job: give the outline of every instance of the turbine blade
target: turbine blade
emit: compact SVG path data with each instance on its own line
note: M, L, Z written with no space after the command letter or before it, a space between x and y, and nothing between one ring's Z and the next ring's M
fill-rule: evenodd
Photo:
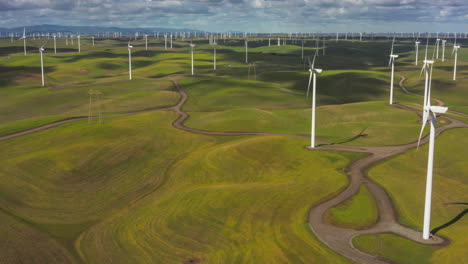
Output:
M393 51L394 47L395 35L393 38L391 50L391 55L393 55Z
M420 78L422 75L422 74L426 69L426 63L424 63L420 73Z
M315 62L315 61L318 51L317 49L316 52L315 52L311 67L313 70Z
M425 108L423 111L422 127L420 133L417 145L417 148L419 148L422 137L422 135L424 131L428 118L429 112L429 108Z
M308 97L310 89L310 88L312 77L313 72L311 71L310 70L310 74L308 86L306 97Z
M428 47L429 39L428 37L427 39L426 45L425 56L425 60L427 60Z

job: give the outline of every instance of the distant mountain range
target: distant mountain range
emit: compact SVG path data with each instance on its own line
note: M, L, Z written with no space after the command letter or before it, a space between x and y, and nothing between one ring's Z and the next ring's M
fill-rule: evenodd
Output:
M72 26L50 25L41 25L27 26L26 29L27 34L32 33L57 33L55 32L68 33L93 34L104 33L106 32L111 34L115 32L122 32L122 34L132 34L136 32L142 33L153 34L153 32L204 32L199 30L191 29L157 28L159 27L151 28L131 28L109 27L80 26ZM15 28L0 28L0 33L22 33L24 27L17 27Z

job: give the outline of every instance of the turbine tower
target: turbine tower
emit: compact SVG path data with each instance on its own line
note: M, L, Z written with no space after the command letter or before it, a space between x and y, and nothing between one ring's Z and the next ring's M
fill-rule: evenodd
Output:
M245 43L245 53L246 51L245 58L245 63L248 64L248 41L246 38Z
M393 103L393 97L394 79L394 63L396 58L398 58L398 55L393 54L393 51L395 38L394 36L392 43L391 54L390 53L389 67L391 64L391 72L390 89L390 95L389 104L392 105Z
M430 84L425 92L428 96L425 105L423 113L422 128L420 134L418 142L418 148L420 143L423 131L428 120L430 121L429 146L428 156L427 173L426 185L425 202L424 210L423 231L423 239L428 240L431 236L430 231L431 209L432 192L433 172L434 150L435 141L436 119L436 114L442 114L447 112L448 108L440 106L430 106ZM432 66L431 70L430 79L432 76Z
M418 64L418 60L419 46L420 42L418 41L416 41L415 44L416 53L415 56L416 54L415 59L416 57L415 62L416 67Z
M45 47L47 43L47 41L44 45L39 48L40 57L41 63L41 71L42 87L44 87L45 86L44 73L43 61L43 57L44 47Z
M128 45L129 61L129 80L132 80L132 70L131 55L131 50L133 47L134 46L130 45L131 40L129 40Z
M26 36L25 29L24 27L23 36L18 40L23 40L24 46L24 56L28 55L27 54L26 47Z
M456 45L456 39L455 37L455 42L453 47L452 56L454 53L454 68L453 79L455 82L456 78L457 63L458 53L458 49L460 49L460 45Z
M318 52L318 50L316 50L313 61L310 65L310 74L307 92L307 98L309 93L311 81L313 80L312 99L312 104L311 111L312 109L311 122L311 143L310 147L315 149L315 118L316 98L316 75L322 72L322 69L318 69L314 67L315 60ZM310 62L310 57L309 59L309 64Z
M214 70L216 70L216 47L217 45L216 40L213 44L214 52L214 59L213 57L214 61Z
M78 52L81 53L80 39L80 35L77 36L78 44Z
M446 39L442 40L442 62L446 61L445 60L445 52L446 40L444 40Z
M56 36L54 33L53 37L54 43L54 54L56 54Z
M148 48L148 36L149 35L145 34L145 49L147 52Z
M194 46L195 46L194 44L190 44L191 50L191 71L193 77L194 74Z

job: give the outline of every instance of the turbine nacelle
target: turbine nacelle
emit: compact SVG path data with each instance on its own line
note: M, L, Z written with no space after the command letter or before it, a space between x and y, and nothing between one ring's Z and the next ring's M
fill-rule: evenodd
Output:
M311 72L318 74L322 72L324 70L320 69L309 69L310 72L313 73Z
M399 57L399 55L395 55L393 54L389 56L394 59L395 59Z
M443 114L447 112L448 108L449 107L437 106L430 106L429 109L431 112L439 114Z

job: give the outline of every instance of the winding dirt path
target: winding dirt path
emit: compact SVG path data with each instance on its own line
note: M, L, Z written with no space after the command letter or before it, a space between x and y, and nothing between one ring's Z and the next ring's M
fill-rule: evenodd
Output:
M309 213L309 224L312 230L322 242L335 251L348 258L357 262L362 263L380 264L389 262L381 258L378 258L359 251L353 247L352 242L353 237L366 234L392 233L409 239L422 244L435 245L446 245L450 242L443 238L435 236L433 240L423 240L420 232L404 226L397 221L397 214L389 196L383 188L368 178L365 172L372 166L384 160L401 154L409 150L417 147L417 142L413 142L408 144L397 146L373 147L363 147L351 148L343 146L338 148L330 147L319 147L312 150L317 151L321 150L368 153L367 156L355 161L346 168L350 182L346 189L332 198L312 208ZM377 223L370 228L363 230L356 230L340 228L324 222L323 216L327 210L349 199L357 193L361 184L365 185L374 197L378 207L378 212L379 218ZM446 130L456 128L468 128L468 124L450 117L444 116L451 123L442 127L436 128L436 136L438 136ZM406 106L394 104L395 107L415 112L421 117L421 112ZM401 79L399 83L402 90L410 94L403 85L404 77L400 75ZM429 143L427 136L422 139L421 144ZM440 105L444 105L442 101L436 100Z
M409 91L403 84L405 82L406 78L403 76L399 74L395 74L400 77L400 80L398 84L401 89L402 89L404 93L416 96L422 97L423 96ZM445 103L442 101L435 98L431 98L431 100L435 101L438 106L445 106ZM448 112L449 112L461 115L467 117L468 117L468 114L465 114L465 113L449 109Z
M368 178L366 174L367 169L384 160L401 154L417 146L417 141L408 144L396 146L368 147L352 146L337 144L330 146L322 146L312 149L305 147L313 151L336 151L362 153L367 153L368 155L352 162L346 169L349 177L349 185L341 192L335 196L315 206L310 210L308 220L310 228L321 241L333 250L342 255L357 262L374 264L389 263L385 260L361 252L354 248L351 242L354 236L366 234L393 233L422 244L439 245L447 245L449 241L440 237L436 237L432 240L423 240L420 232L400 224L397 219L397 214L389 196L383 188ZM357 193L361 184L365 185L374 197L378 207L379 219L375 225L365 230L356 230L340 228L324 222L323 216L326 211L350 198ZM179 102L173 106L156 108L106 116L104 117L121 116L145 112L168 110L176 112L180 115L172 124L175 128L197 134L221 136L284 136L310 139L308 136L290 134L251 132L232 132L206 131L188 127L183 123L191 116L182 109L188 99L188 95L180 86L177 81L172 81L180 95ZM9 135L0 137L1 141L41 131L64 124L80 120L85 120L89 117L73 117L68 119L55 122ZM448 129L459 128L468 128L468 124L453 118L444 116L450 123L436 129L436 137ZM420 111L402 105L394 104L393 106L421 115ZM402 75L399 84L401 89L408 94L413 94L402 85L405 79ZM427 136L422 139L421 144L425 144L429 141ZM442 101L434 100L440 105L444 105ZM329 142L319 141L325 143Z

